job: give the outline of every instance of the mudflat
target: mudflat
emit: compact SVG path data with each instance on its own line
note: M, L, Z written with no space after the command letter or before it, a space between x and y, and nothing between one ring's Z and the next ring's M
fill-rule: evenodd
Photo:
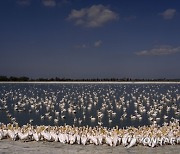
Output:
M100 146L92 145L84 145L86 146L81 145L73 144L75 145L64 144L57 142L38 142L34 141L30 142L16 141L12 141L8 139L6 139L0 141L0 153L7 154L56 154L56 153L61 154L107 154L111 153L116 154L136 154L134 153L143 154L180 154L180 145L166 145L159 147L152 148L144 146L140 146L140 145L132 147L128 149L122 146L111 147L107 145L98 145Z

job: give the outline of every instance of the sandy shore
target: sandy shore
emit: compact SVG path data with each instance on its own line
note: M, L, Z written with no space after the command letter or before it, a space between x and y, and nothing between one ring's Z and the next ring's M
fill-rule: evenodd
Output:
M21 84L180 84L180 82L178 81L118 81L120 82L114 81L26 81L28 82L22 81L23 82L19 81L14 82L12 81L7 81L9 82L4 81L2 82L0 82L0 83L4 84L2 83L12 83L16 84L14 83Z
M0 140L0 153L7 154L13 153L14 154L20 154L18 153L25 154L43 154L47 153L56 154L54 153L63 154L72 154L70 153L77 154L87 154L85 153L92 154L101 154L110 153L117 154L115 153L128 154L132 154L136 153L141 154L141 153L146 154L152 154L150 153L156 154L154 153L161 154L176 154L180 153L180 146L178 145L173 146L169 145L163 146L161 147L151 148L143 146L136 146L128 149L123 147L123 146L112 147L105 145L98 146L92 145L85 145L87 146L79 145L72 145L64 144L57 142L37 142L33 141L33 142L13 141L12 141L8 139L4 140Z

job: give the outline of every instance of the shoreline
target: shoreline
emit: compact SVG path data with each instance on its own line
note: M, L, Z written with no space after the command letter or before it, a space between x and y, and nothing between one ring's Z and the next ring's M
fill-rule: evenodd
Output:
M35 83L40 84L38 83L43 84L180 84L180 81L121 81L123 82L119 81L120 82L114 81L100 81L102 82L96 81L0 81L0 84L7 83L16 83L21 84L22 82L22 84L26 83L24 84L29 83L27 84L31 83L33 84Z
M113 154L119 153L123 154L140 153L152 154L150 153L159 154L164 154L164 153L168 154L179 153L180 149L180 145L166 145L153 148L148 147L139 145L128 149L124 147L121 145L115 147L111 147L107 145L96 146L91 144L86 146L74 144L74 145L65 144L57 142L34 142L36 141L29 142L17 141L13 141L9 139L5 139L0 141L0 153L4 153L9 154L11 153L16 154L22 153L20 154L32 154L36 153L40 154L49 153L53 154L57 153L61 154L71 154L69 153L78 154L93 154L91 153L98 154L114 153Z

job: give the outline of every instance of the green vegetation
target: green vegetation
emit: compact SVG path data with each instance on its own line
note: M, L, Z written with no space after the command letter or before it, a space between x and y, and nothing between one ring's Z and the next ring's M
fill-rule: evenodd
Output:
M84 79L79 79L63 78L57 78L59 77L51 78L43 78L31 79L28 77L24 77L26 76L21 77L9 76L11 77L4 76L0 76L0 81L17 81L21 82L26 81L86 81L91 82L106 81L111 81L118 82L129 81L133 82L134 81L173 81L177 82L180 81L180 79L165 79L167 78L159 79L139 79L123 78L100 78Z

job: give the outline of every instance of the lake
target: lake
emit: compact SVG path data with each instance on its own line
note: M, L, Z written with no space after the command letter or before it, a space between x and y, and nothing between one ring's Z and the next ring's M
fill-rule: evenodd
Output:
M117 126L121 128L125 127L134 126L136 127L146 125L157 124L161 126L164 123L168 123L176 119L180 119L180 83L82 83L35 83L0 83L0 122L7 124L17 122L21 126L30 122L33 125L66 125L64 124L79 126L101 126L109 128Z

